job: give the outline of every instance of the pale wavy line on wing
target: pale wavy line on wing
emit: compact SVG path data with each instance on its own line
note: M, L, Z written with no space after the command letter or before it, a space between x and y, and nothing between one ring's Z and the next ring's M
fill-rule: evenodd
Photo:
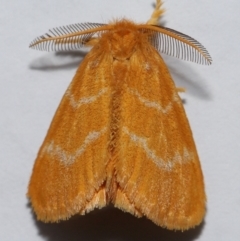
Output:
M138 98L138 100L146 106L152 108L154 108L160 112L164 114L165 114L169 111L170 111L172 107L174 102L178 101L178 97L176 93L173 96L172 101L165 107L163 107L158 103L154 101L149 100L142 96L137 90L131 88L127 88L128 92L132 94Z
M157 155L155 150L150 148L149 149L147 138L141 137L132 132L131 133L127 127L123 127L123 129L122 129L125 134L128 135L131 141L145 152L146 156L156 164L159 168L169 171L171 171L175 165L176 164L184 164L194 160L193 159L193 155L188 152L187 148L184 148L183 153L181 156L179 152L176 152L175 156L170 160L165 160L158 156Z
M70 165L74 163L76 159L77 158L81 156L87 148L90 145L95 141L101 137L107 131L107 127L104 127L102 130L98 131L93 131L89 132L89 133L84 140L82 145L73 153L70 154L65 151L61 147L54 144L54 141L51 141L43 150L41 154L41 156L45 154L46 153L52 156L56 156L59 161L66 165Z
M107 87L100 89L100 91L95 95L90 96L86 97L83 97L78 100L76 100L75 101L74 96L70 91L70 90L67 91L66 96L69 98L71 106L74 108L80 107L82 105L91 103L95 101L99 98L106 93L107 93L108 89Z

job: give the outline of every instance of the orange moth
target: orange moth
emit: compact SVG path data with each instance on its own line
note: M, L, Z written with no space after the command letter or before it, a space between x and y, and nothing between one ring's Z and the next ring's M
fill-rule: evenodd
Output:
M108 24L83 23L70 25L53 29L46 34L37 38L31 43L30 47L42 50L67 50L78 49L84 46L93 46L80 65L57 110L47 134L37 156L28 188L28 195L38 219L47 222L56 222L67 219L76 214L84 214L96 208L102 208L111 202L115 207L139 217L145 216L158 225L170 229L176 229L185 230L200 224L203 219L205 212L206 199L202 172L192 134L178 91L183 89L175 87L168 69L159 53L160 52L184 59L203 64L211 64L211 58L206 49L198 42L189 36L168 28L159 25L158 21L163 12L161 0L157 0L155 9L149 21L145 24L138 24L125 19L115 21Z

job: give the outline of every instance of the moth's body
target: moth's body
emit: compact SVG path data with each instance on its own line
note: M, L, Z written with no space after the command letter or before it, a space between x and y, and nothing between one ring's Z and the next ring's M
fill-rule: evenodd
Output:
M109 72L111 73L111 82L109 86L111 86L110 94L111 92L110 109L111 111L109 128L110 127L109 145L108 149L109 155L109 159L106 170L107 170L107 177L105 189L106 189L106 196L107 202L115 202L118 188L120 192L120 187L116 178L116 173L117 171L115 167L118 163L118 154L119 138L121 130L120 131L121 122L122 94L126 89L128 79L127 79L133 55L138 47L139 34L136 30L136 27L131 23L127 21L122 21L117 24L116 29L113 33L108 33L104 35L99 43L99 49L107 49L106 54L111 61L111 67Z
M150 41L151 34L139 29L139 25L127 20L121 20L106 26L111 30L103 32L99 38L93 38L89 40L88 45L94 46L82 62L56 113L43 144L38 154L29 186L28 194L38 218L44 221L54 222L68 218L76 214L83 214L97 207L101 208L110 203L123 210L138 216L146 216L158 225L172 229L187 229L200 223L205 213L205 196L202 172L189 125L182 104L168 70L161 57Z

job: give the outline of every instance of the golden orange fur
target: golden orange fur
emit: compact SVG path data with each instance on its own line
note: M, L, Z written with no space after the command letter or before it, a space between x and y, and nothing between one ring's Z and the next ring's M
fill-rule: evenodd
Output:
M117 21L108 25L99 26L75 33L79 36L83 35L88 37L81 39L83 44L93 45L92 50L87 54L65 94L54 117L45 139L38 153L29 185L28 195L38 219L47 222L55 222L69 218L73 215L86 213L95 208L101 208L110 203L124 211L129 212L139 217L146 216L156 224L169 229L177 229L184 230L199 224L204 217L206 199L202 173L196 149L187 118L180 99L167 67L150 40L155 33L151 32L155 26L149 25L156 22L156 13L148 24L139 25L127 20ZM77 43L76 39L72 39L72 34L67 33L65 36L41 38L34 42L32 46L38 45L45 41L51 41L56 44L62 44ZM193 46L206 59L207 53L198 46ZM98 38L87 35L97 31L103 31ZM174 35L177 40L184 42L184 37ZM161 1L157 1L157 6L155 11L160 9ZM170 30L162 28L162 32ZM157 17L163 12L159 11Z

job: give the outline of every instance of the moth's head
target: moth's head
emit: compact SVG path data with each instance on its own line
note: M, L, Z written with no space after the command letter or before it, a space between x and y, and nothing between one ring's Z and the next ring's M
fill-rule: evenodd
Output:
M135 25L130 22L126 21L122 21L124 22L119 22L114 26L113 30L109 32L108 39L108 41L110 45L111 53L114 59L121 60L128 60L136 50L138 47L139 37L139 33L136 28Z

